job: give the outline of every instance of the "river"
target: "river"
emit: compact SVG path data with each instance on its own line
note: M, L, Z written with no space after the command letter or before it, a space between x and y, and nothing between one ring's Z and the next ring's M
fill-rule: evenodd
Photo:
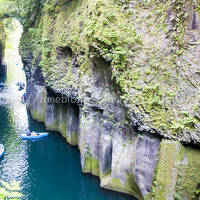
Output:
M130 200L135 198L123 194L101 189L98 178L90 175L81 174L80 157L78 149L67 144L66 140L58 133L51 131L47 139L36 141L22 141L19 136L27 129L38 132L44 132L45 128L43 124L33 121L28 113L27 114L26 106L20 101L24 91L18 91L16 84L18 81L25 82L25 75L22 69L22 65L18 50L20 36L22 32L22 28L19 23L15 21L15 27L8 35L5 60L8 68L7 78L1 78L0 82L4 81L6 83L6 87L0 92L0 143L3 143L5 148L5 155L0 161L0 179L9 182L12 180L20 181L22 189L21 191L25 196L25 200L111 200Z

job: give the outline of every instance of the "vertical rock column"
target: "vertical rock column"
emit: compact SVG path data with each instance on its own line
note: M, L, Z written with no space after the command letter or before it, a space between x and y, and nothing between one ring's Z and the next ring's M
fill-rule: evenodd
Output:
M67 104L59 104L57 105L58 121L58 130L62 135L62 136L66 138L67 137L66 134L66 130L67 126L66 121L67 121L66 117L67 113Z
M6 67L7 66L3 65L3 54L4 48L3 50L4 47L1 41L0 42L0 76L4 76L6 73Z
M5 34L4 27L1 19L0 21L0 76L4 76L6 73L6 67L3 63L4 52L5 48Z
M120 192L122 192L133 195L141 199L141 195L137 185L135 182L133 171L134 166L135 148L134 138L129 131L129 129L117 127L113 129L112 142L112 159L111 170L109 174L103 176L101 180L101 187L108 189L114 190Z
M106 119L103 119L102 127L102 131L100 141L100 147L99 158L100 158L99 162L100 178L107 175L111 173L112 157L112 143L113 127L113 123Z
M90 173L94 175L99 176L99 158L100 140L102 127L101 123L102 115L101 111L94 111L86 112L82 111L81 113L80 126L80 135L79 146L81 154L81 159L82 171L85 173Z
M139 199L148 199L151 193L153 182L153 178L159 153L160 141L159 139L151 137L148 135L136 135L131 127L124 128L120 129L120 128L113 130L112 145L112 164L110 173L102 177L101 182L101 186L104 188L118 191L133 195Z
M66 129L66 138L69 144L73 145L78 145L78 139L79 123L79 107L77 105L68 103L66 106L66 123L65 121Z
M155 182L153 191L154 199L158 200L161 199L165 200L182 199L188 200L195 199L195 191L197 187L200 182L200 174L199 170L200 164L200 151L198 148L188 147L184 146L178 142L168 140L164 139L161 143L158 166L157 167L157 172L155 176Z
M144 199L150 199L151 193L152 193L153 179L155 172L159 154L160 144L160 139L152 136L144 134L145 135L138 135L136 139L135 145L134 162L133 172L135 181L141 194Z
M159 159L157 172L156 177L157 186L155 191L155 195L156 199L169 199L167 200L173 199L173 195L175 191L176 180L177 178L178 168L176 160L179 154L180 148L180 143L174 141L164 140L163 140L161 144Z
M54 131L58 131L59 129L59 104L52 103L49 99L46 103L45 112L45 125L47 129L47 130Z
M26 98L26 103L27 107L30 112L33 119L38 121L41 122L45 122L45 113L46 95L47 95L46 90L44 86L37 86L37 85L28 89L31 89L31 92L27 93L28 94Z

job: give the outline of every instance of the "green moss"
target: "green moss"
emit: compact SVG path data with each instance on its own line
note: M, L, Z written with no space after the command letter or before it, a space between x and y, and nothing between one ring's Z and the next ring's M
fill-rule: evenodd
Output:
M93 156L92 158L92 166L91 173L96 176L99 176L99 160L94 158Z
M36 120L40 122L45 122L45 102L40 101L36 101L34 107L33 105L29 105L29 108L31 116L34 120ZM43 99L45 99L46 95L46 93L44 92L39 94L43 96ZM37 96L37 97L39 100L41 96Z
M194 190L195 199L199 199L200 197L200 181L199 181L195 191Z
M183 130L190 131L191 134L196 131L195 124L199 122L193 118L193 109L188 108L189 114L188 118L183 120L182 114L178 112L173 105L174 99L181 90L180 85L174 73L175 70L179 70L181 74L186 72L183 69L189 65L183 60L180 68L178 65L179 58L184 52L184 48L185 42L184 38L185 30L185 10L186 0L173 2L169 1L159 2L152 0L149 2L135 2L134 14L130 9L123 10L124 5L129 6L129 1L123 2L116 1L96 0L89 2L86 0L77 0L69 3L56 1L45 3L44 9L41 12L43 16L39 15L36 20L35 26L28 29L23 33L23 39L22 43L24 53L28 49L32 49L34 55L34 59L37 58L38 54L42 53L42 60L40 64L46 81L46 85L56 87L60 89L65 88L79 87L81 79L85 75L90 77L93 60L100 57L109 64L112 71L112 77L115 77L123 92L121 97L131 110L144 116L143 121L148 123L150 127L157 130L162 133L167 133L170 137L175 138L177 134L181 135ZM74 79L70 54L63 55L58 61L57 56L57 51L59 47L70 47L76 58L79 68L80 78L79 83ZM173 51L169 56L164 56L165 53L159 45L163 37L170 38ZM167 12L169 8L176 13L174 22L173 32L169 33L166 26ZM135 23L138 29L143 28L147 31L140 32L136 30ZM145 20L141 21L144 12L146 13ZM166 52L170 50L166 48Z
M142 194L141 194L139 189L136 183L135 182L133 174L127 174L126 179L126 180L125 184L122 184L120 180L121 179L115 178L110 177L112 176L106 176L101 179L101 186L104 188L109 189L120 192L126 193L134 196L140 200L143 200Z
M49 123L47 124L45 120L45 125L47 129L47 130L52 131L58 131L58 125L57 121L55 121L51 123Z
M31 107L30 110L30 111L32 119L37 120L37 110L32 109Z
M84 165L82 169L82 172L85 173L91 173L92 163L92 159L90 154L86 154L88 155L85 155Z
M44 112L40 113L42 112L37 112L37 116L36 120L39 122L45 122L45 113Z
M66 139L69 144L73 146L77 146L78 144L78 133L76 132L70 132L67 128L67 124L66 126L66 132L65 130L66 134Z
M59 123L59 132L63 135L61 136L66 137L66 123L62 121L62 118Z
M100 171L99 174L100 179L102 179L104 177L109 177L111 174L111 170L110 168L107 172L103 173Z
M21 45L23 53L33 52L33 65L38 55L42 55L41 68L46 82L46 86L62 89L62 88L84 90L87 85L83 85L86 78L90 79L93 74L92 69L96 60L101 59L112 72L112 77L120 85L122 92L121 98L130 110L143 117L143 121L147 123L152 129L165 134L172 138L176 138L177 135L183 136L184 131L188 131L191 135L195 133L199 120L194 118L194 112L198 111L197 101L199 96L189 98L177 106L176 100L180 98L183 89L192 91L197 85L191 86L190 80L185 80L187 75L187 70L190 66L183 57L188 53L185 45L186 17L185 6L192 2L187 0L175 1L158 1L154 0L148 1L134 1L134 8L130 8L129 1L85 0L74 0L69 3L62 1L52 1L48 0L45 4L44 9L40 10L41 15L38 15L33 26L26 28L23 34ZM178 142L162 141L161 146L160 155L155 177L153 199L163 200L168 198L177 175L177 186L175 196L176 199L184 195L190 199L195 190L198 180L195 180L194 173L199 180L199 176L197 169L199 164L198 150L185 150ZM127 177L127 182L124 186L119 179L111 179L109 170L107 176L100 175L105 181L109 188L132 194L141 198L139 191L133 176ZM85 158L83 172L99 174L98 163L89 153ZM77 133L66 133L67 141L71 144L78 144L78 138ZM173 13L173 26L169 33L166 23L167 19L167 14L169 10ZM68 47L72 50L72 55L67 52L60 52L57 50ZM74 57L77 62L77 71L73 65ZM165 49L161 46L167 37ZM79 76L79 80L75 80L76 74L78 70ZM184 105L188 108L185 113L182 112ZM181 164L187 157L188 164ZM57 130L57 122L51 126ZM61 132L64 132L64 124L61 124ZM184 77L179 78L180 74ZM188 103L192 104L192 108Z
M2 58L1 59L4 57L5 51L5 42L6 36L4 27L3 20L0 19L0 38L1 50L1 54Z
M199 4L196 8L197 11L200 15L200 6Z
M179 150L179 146L178 142L176 142L164 140L164 141L161 142L160 152L158 164L156 172L156 182L156 187L154 192L153 190L153 199L158 200L167 200L173 191L173 182L175 177L176 179L176 165L177 153Z
M76 132L72 132L71 135L71 139L70 144L74 146L78 145L78 133Z
M83 173L90 173L96 176L99 176L99 163L98 159L97 159L90 155L92 154L87 152L85 156L84 164L83 169L82 168Z
M184 155L182 158L182 162L179 167L178 177L176 185L176 195L177 193L180 198L178 199L177 197L176 200L177 200L185 198L189 200L190 199L195 199L195 192L198 186L198 184L200 181L200 170L199 172L200 164L200 150L190 147L186 147L182 146L182 150Z
M199 168L200 166L200 150L190 147L186 147L177 142L169 141L170 140L165 140L161 142L159 160L157 166L156 172L154 179L154 185L152 191L153 196L152 199L159 200L168 200L173 193L175 200L190 199L195 199L195 191L198 185L200 178ZM175 193L174 191L175 188Z

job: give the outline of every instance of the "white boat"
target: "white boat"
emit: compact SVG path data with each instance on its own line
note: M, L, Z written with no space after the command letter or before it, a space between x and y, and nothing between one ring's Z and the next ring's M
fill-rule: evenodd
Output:
M3 144L0 144L0 159L4 154L4 148Z
M21 137L23 140L29 140L40 139L48 136L48 133L40 133L30 132L25 133L27 134L22 134Z

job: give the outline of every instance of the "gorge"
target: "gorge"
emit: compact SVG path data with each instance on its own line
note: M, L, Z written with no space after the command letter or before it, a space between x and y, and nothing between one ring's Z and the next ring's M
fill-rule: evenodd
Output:
M48 200L54 197L54 200L68 199L73 200L81 199L84 200L93 200L94 196L95 196L97 200L126 200L136 199L132 197L121 193L117 193L100 189L99 180L95 177L81 173L80 155L78 149L71 147L61 135L57 132L49 132L48 138L39 140L27 141L22 140L20 136L27 131L33 131L37 133L46 132L44 125L33 120L27 111L26 106L21 99L25 91L23 90L18 90L17 82L24 82L26 79L24 71L22 69L22 65L18 50L19 39L22 31L22 28L18 21L12 19L12 29L6 29L7 35L4 61L7 66L7 75L3 77L0 77L1 84L4 83L4 87L1 86L0 91L0 142L5 146L5 156L0 158L0 195L2 195L2 181L6 181L7 184L17 180L20 184L21 192L24 196L20 200L30 199L35 200L39 199Z
M39 1L35 0L30 12L24 20L24 31L22 35L20 46L20 52L26 75L27 86L26 93L26 106L34 120L44 123L47 130L60 132L70 145L77 146L80 151L82 173L89 173L100 178L100 187L131 195L140 200L144 199L167 200L199 200L200 178L200 101L199 94L200 72L199 60L200 40L199 33L200 15L199 10L200 2L191 0L165 1L128 1L85 0Z

